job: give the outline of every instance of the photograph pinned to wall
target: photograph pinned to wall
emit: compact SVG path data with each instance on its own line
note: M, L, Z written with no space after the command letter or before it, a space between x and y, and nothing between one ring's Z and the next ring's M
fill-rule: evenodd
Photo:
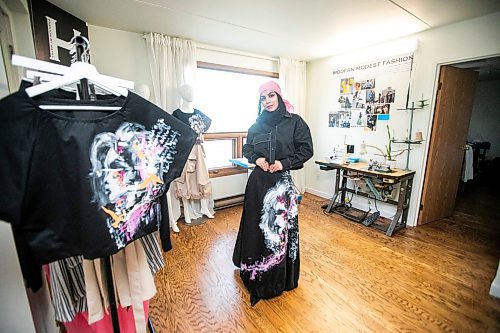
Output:
M341 108L350 109L352 106L351 99L352 101L352 95L341 95L338 100L339 103Z
M329 115L329 119L328 126L331 127L337 128L340 127L339 119L339 115L338 112L330 112Z
M374 112L372 113L377 114L389 114L390 112L390 104L375 104L374 106L373 104Z
M351 115L351 111L338 111L339 117L339 127L342 128L350 128L351 126L351 120L352 116Z
M384 104L382 107L382 114L389 114L390 112L390 104Z
M371 89L367 89L366 92L366 102L369 103L373 103L375 101L375 97L376 95L375 90Z
M395 97L395 89L390 88L392 87L387 87L389 88L382 90L382 93L381 100L378 102L383 103L394 103Z
M341 79L340 84L340 93L343 94L352 94L353 92L354 77L349 77L349 78L345 78Z
M373 78L371 79L359 81L361 85L361 89L365 90L366 89L371 89L375 88L375 78Z
M356 127L367 127L367 114L361 110L357 110L359 111L354 111L352 112L350 128Z
M356 108L364 108L365 106L365 95L364 91L362 91L360 82L355 82L354 87L355 90L353 96L353 107Z
M369 131L376 131L377 119L377 115L375 114L370 114L368 115L367 116L367 123L366 130Z

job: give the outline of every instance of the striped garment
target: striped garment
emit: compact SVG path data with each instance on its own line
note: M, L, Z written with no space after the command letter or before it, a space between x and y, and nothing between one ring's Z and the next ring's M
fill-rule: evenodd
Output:
M50 274L50 290L51 298L55 313L55 319L60 322L69 322L73 320L77 314L84 311L88 311L83 268L83 256L76 256L56 261L49 264ZM159 243L155 232L139 239L145 251L149 267L153 275L162 268L164 267L164 262Z

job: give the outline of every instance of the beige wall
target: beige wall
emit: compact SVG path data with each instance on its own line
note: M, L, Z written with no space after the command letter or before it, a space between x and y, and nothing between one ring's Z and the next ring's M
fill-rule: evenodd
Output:
M150 71L147 58L145 43L142 34L112 29L96 26L88 25L91 57L91 61L96 67L100 73L124 79L133 81L137 84L146 84L152 90Z
M0 304L0 332L35 332L35 326L32 318L28 300L18 260L12 232L10 225L0 220ZM22 54L28 56L34 56L34 50L29 21L29 16L26 8L26 1L0 1L0 8L9 16L13 38L15 53ZM3 58L0 56L0 66L2 69L0 77L0 85L6 89L2 89L2 95L9 92L6 90L7 84L7 79L5 74Z
M436 87L436 82L440 64L446 64L492 56L500 54L500 45L498 37L500 30L500 12L482 17L431 30L414 35L418 42L415 54L415 65L414 76L412 80L411 99L420 99L422 95L430 100L430 106L423 110L415 112L414 128L422 130L426 139L430 131ZM313 159L319 159L326 155L330 154L334 143L343 143L343 133L327 127L328 112L334 108L336 101L332 91L337 91L338 87L334 83L331 72L334 67L343 62L347 58L355 58L355 54L326 58L310 62L307 69L307 97L306 118L311 128L315 146L315 155ZM423 175L429 142L425 141L425 145L418 146L412 151L409 168L416 171L415 179L408 221L409 225L416 225L417 207L419 202L423 179ZM306 163L306 187L309 192L328 197L333 193L333 176L331 172L319 171L318 166L313 161ZM383 129L379 129L376 133L358 133L353 140L359 143L363 140L378 145L385 144L386 137ZM390 126L396 128L405 128L408 122L404 112L393 118L391 113ZM378 206L386 216L394 214L394 207L385 205ZM368 54L375 49L370 48L356 53ZM360 204L366 204L366 199L360 200ZM386 45L378 45L377 49L382 48Z

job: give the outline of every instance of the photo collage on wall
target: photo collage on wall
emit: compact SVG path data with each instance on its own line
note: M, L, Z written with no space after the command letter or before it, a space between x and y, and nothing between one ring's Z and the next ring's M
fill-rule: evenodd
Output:
M381 125L380 122L389 121L391 113L404 107L409 95L405 93L409 88L410 80L413 63L413 53L404 53L358 63L345 63L336 65L332 70L333 78L331 89L333 106L328 113L328 126L335 128L358 128L367 131L376 131L378 127L384 129L386 124Z
M358 127L362 127L372 131L376 131L377 120L389 120L390 111L395 99L396 90L390 87L377 87L375 78L358 80L354 77L345 77L340 80L340 96L338 99L339 110L329 113L329 127L349 128Z

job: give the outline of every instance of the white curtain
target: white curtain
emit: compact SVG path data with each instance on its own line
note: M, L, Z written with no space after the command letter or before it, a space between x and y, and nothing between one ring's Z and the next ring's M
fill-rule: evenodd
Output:
M294 112L305 119L306 89L306 62L279 57L279 79L281 87L283 91L283 96L293 104L294 108ZM305 190L305 174L304 169L292 171L292 178L299 191L304 194Z
M194 41L155 33L145 34L147 51L153 86L153 97L156 104L171 114L176 109L181 105L181 98L178 93L178 89L181 85L186 84L194 85L194 78L196 67L196 45Z
M145 35L147 52L153 87L153 100L157 105L170 114L181 105L181 98L178 92L180 86L184 84L194 85L194 78L196 67L196 44L192 40L188 40L155 33L150 33ZM180 201L173 195L170 189L167 194L167 201L169 209L169 219L171 224L178 220L181 214Z

